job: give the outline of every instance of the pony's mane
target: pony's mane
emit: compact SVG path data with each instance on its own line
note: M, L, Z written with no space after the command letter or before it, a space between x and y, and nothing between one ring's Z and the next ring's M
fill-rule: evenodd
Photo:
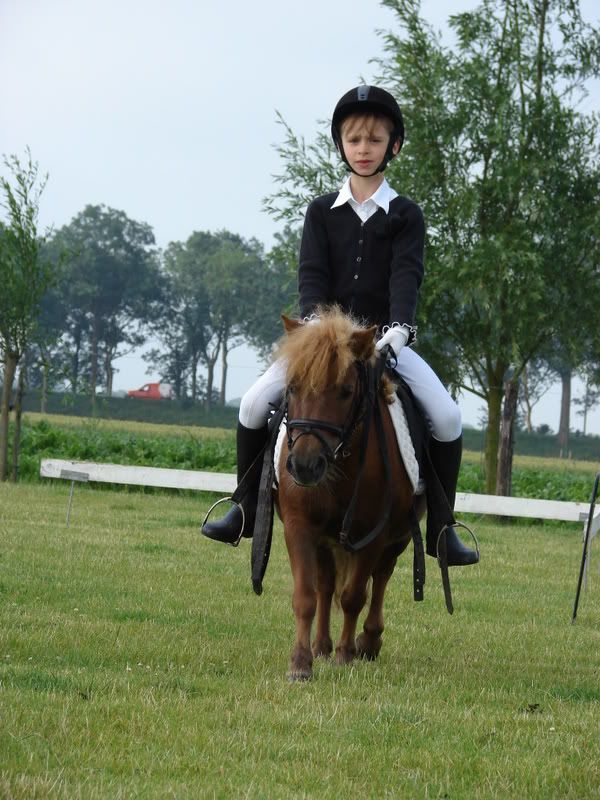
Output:
M319 312L319 320L313 324L300 325L280 340L276 354L276 358L283 358L287 364L286 377L286 385L297 385L310 394L319 394L327 388L341 383L350 367L357 357L352 347L352 334L359 330L366 330L356 320L336 308ZM373 350L368 355L372 357Z

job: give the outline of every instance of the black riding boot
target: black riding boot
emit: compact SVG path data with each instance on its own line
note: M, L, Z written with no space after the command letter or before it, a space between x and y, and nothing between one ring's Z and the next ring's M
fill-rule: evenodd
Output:
M208 520L202 527L202 534L211 539L226 543L234 544L239 538L241 532L244 537L251 538L253 534L256 512L261 471L259 464L251 478L246 495L241 502L244 512L244 516L237 505L232 506L226 515L221 519L213 522ZM267 440L268 429L266 425L259 429L248 429L238 422L237 433L237 474L238 484L264 446Z
M462 454L462 435L452 442L443 442L430 438L430 454L432 463L452 509L454 508L456 489ZM456 566L473 564L479 561L479 552L467 548L458 537L454 527L448 526L446 530L446 538L448 566ZM437 557L437 541L440 531L431 529L428 523L426 542L426 551L428 555Z

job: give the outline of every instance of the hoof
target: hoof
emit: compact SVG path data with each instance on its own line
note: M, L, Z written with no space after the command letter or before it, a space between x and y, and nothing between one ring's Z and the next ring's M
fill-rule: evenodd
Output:
M356 649L352 649L344 647L336 647L336 656L335 660L337 665L342 666L348 665L355 659L356 655Z
M373 638L362 632L357 639L357 656L363 659L372 661L378 658L381 649L382 643L381 637Z
M290 670L287 674L287 678L288 682L292 683L299 682L305 682L311 680L313 676L312 669L297 669L295 670Z
M310 649L304 647L296 646L292 653L289 664L289 670L287 674L288 681L292 682L309 681L312 677L312 666L313 658Z
M328 658L331 656L333 649L333 644L331 640L323 640L319 641L315 640L312 647L313 657L318 658L316 657Z

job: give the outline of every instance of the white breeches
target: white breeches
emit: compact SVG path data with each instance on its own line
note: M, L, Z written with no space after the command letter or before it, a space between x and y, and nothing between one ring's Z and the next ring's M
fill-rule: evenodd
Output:
M446 442L453 441L459 437L462 431L461 413L459 408L429 365L412 348L404 347L399 356L396 371L407 383L421 407L428 421L432 436L439 441ZM273 363L244 395L240 403L239 420L246 428L258 429L266 424L270 403L278 403L285 385L285 364L281 359Z

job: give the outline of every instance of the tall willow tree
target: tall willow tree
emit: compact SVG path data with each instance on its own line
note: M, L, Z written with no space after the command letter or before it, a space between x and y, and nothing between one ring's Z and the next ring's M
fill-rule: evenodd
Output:
M416 2L387 0L384 4L395 11L404 36L389 34L385 39L387 58L381 63L382 71L406 109L410 134L403 160L398 161L398 178L420 198L430 223L428 277L423 298L424 316L456 346L462 373L461 385L487 402L486 480L488 492L496 489L499 427L506 380L518 381L525 366L553 337L578 338L591 294L598 289L596 238L600 193L597 122L575 110L588 78L600 74L600 35L584 22L574 0L485 0L476 10L451 17L450 24L458 39L455 50L446 49L421 18Z
M582 20L577 0L485 0L472 11L450 17L449 24L457 43L449 48L421 16L417 0L383 0L395 14L397 29L384 34L384 57L379 60L380 82L396 96L405 113L407 138L399 158L388 167L389 182L422 205L428 225L425 277L418 314L424 354L453 386L474 392L487 403L486 482L489 493L496 489L501 410L506 380L517 381L525 366L553 336L573 340L589 315L590 303L599 286L596 238L600 192L597 119L577 111L587 80L600 74L600 33ZM280 153L284 164L280 188L265 204L275 213L292 220L300 210L289 187L302 186L295 194L302 198L330 187L339 177L325 131L308 147L288 129Z

